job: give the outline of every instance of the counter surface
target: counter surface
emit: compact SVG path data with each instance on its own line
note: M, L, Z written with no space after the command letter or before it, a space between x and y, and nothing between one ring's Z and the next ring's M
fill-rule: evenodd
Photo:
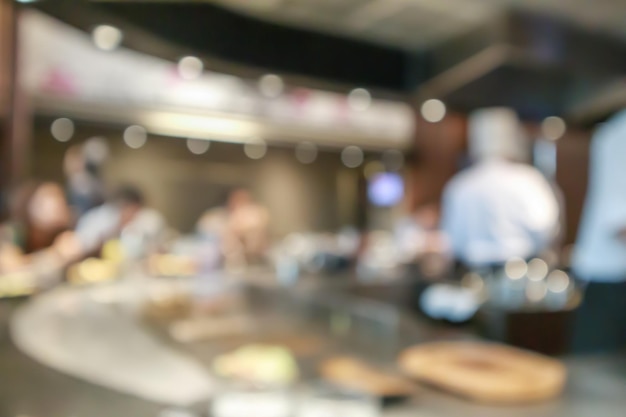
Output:
M112 391L54 371L34 361L19 351L11 341L8 329L9 319L19 304L19 301L0 301L0 416L59 417L109 417L113 416L146 417L158 416L166 407ZM390 417L501 417L612 417L623 415L626 408L626 355L579 358L565 358L570 375L567 389L562 397L550 402L527 406L503 407L493 407L474 404L428 388L421 388L418 394L409 402L387 408L384 415Z

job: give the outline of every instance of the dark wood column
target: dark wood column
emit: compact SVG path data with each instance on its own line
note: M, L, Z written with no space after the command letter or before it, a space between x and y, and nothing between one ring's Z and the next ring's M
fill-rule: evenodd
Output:
M15 61L16 51L15 42L16 38L15 11L15 4L10 0L0 0L0 190L4 190L12 174L12 148L11 144L12 130L13 108L15 77Z
M557 167L556 180L564 195L566 207L566 219L567 231L564 243L571 243L575 242L586 196L588 182L590 147L592 133L589 131L574 129L570 129L558 142L557 147Z
M3 196L9 184L22 178L26 173L26 165L29 149L30 115L25 106L26 102L24 96L19 89L17 60L18 52L18 24L19 6L13 0L0 0L0 196Z

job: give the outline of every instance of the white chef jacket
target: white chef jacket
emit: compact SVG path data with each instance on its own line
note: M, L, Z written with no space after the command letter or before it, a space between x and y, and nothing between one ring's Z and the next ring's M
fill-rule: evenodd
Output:
M446 234L455 257L469 265L477 266L503 263L513 257L527 258L539 253L550 244L558 229L559 211L557 200L548 182L539 171L530 166L499 159L487 159L456 175L447 185L443 197L442 229Z
M577 277L586 280L613 282L626 281L626 244L617 237L618 230L626 228L626 110L617 115L597 131L591 143L589 181L587 195L574 255L572 267Z

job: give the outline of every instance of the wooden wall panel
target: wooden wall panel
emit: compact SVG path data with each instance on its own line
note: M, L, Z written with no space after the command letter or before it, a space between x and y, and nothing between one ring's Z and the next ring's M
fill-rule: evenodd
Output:
M556 180L564 195L566 207L566 229L565 243L573 243L575 240L584 204L587 189L589 162L589 149L591 133L587 131L573 130L567 133L558 143Z
M414 168L411 200L413 208L417 207L423 204L438 203L441 197L445 185L458 170L461 162L466 152L466 116L459 114L450 114L438 123L429 123L418 116L416 138L417 161Z

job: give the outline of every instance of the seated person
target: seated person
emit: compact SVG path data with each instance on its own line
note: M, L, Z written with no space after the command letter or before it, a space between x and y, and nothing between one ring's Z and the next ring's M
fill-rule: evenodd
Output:
M446 252L447 248L444 236L438 228L440 215L439 210L436 204L431 203L429 204L424 204L408 215L399 219L395 224L393 229L395 243L399 255L404 261L409 262L415 261L417 257L426 254L440 254Z
M122 186L114 195L110 201L101 206L88 211L78 222L76 230L76 236L85 253L93 253L99 251L103 244L112 239L120 238L128 256L137 257L142 255L148 246L158 243L166 230L166 221L159 212L146 206L143 194L137 188L130 186Z
M198 232L208 236L218 236L227 263L236 264L242 264L257 261L264 255L267 248L267 244L269 220L269 215L266 208L255 201L247 190L239 189L230 194L225 208L210 209L200 219L198 223Z
M0 227L0 272L9 272L26 266L31 262L34 255L45 252L60 259L70 255L73 249L68 245L66 231L72 227L72 216L62 188L58 184L51 182L39 182L33 181L21 185L14 190L9 199L9 220Z
M223 207L217 207L205 211L198 221L196 226L196 230L203 238L215 241L223 241L227 228L229 215L227 209Z

